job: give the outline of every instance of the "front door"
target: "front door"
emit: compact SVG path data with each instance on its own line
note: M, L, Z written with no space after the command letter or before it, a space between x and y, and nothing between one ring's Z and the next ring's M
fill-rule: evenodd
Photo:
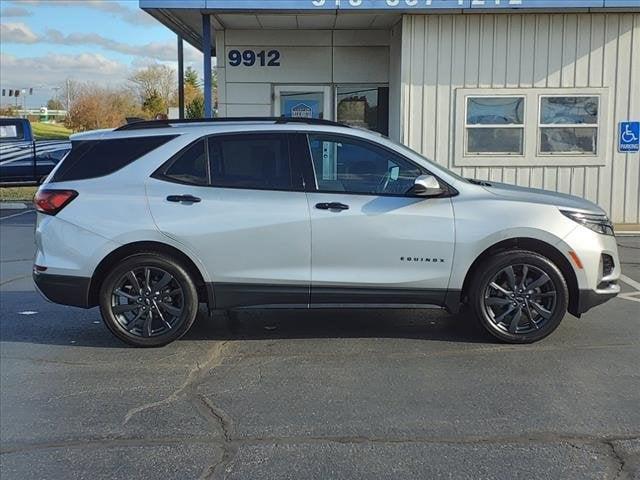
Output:
M330 94L331 90L329 86L277 86L274 90L274 112L275 116L282 116L296 118L313 118L331 120L331 98Z
M310 222L307 202L301 174L290 158L290 136L282 133L251 133L253 134L214 135L197 141L177 155L164 169L148 181L147 194L152 215L159 230L184 246L184 250L197 257L205 267L212 282L217 308L222 308L281 303L307 305L309 301L310 279Z
M312 304L444 304L454 254L454 223L450 198L428 198L413 196L409 192L416 177L424 173L422 168L389 150L353 137L322 134L309 135L309 142L316 176L317 192L308 193L312 230Z

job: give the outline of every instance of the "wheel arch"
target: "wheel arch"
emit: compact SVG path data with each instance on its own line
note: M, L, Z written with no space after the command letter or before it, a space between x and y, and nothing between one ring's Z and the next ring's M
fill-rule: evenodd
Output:
M547 258L555 264L561 272L567 284L569 293L568 312L575 316L579 316L578 311L579 290L577 278L575 272L568 259L554 246L546 242L537 239L525 237L517 237L498 242L484 250L473 262L467 272L463 283L461 300L466 301L471 283L474 275L478 267L488 258L496 253L508 250L519 249L531 251L540 254Z
M180 250L175 247L161 242L153 241L139 241L126 244L119 247L111 252L100 261L91 278L88 297L90 306L95 306L99 304L98 297L100 288L105 278L108 274L110 266L117 262L135 254L148 253L155 253L167 256L179 262L187 271L192 277L197 288L198 292L199 301L204 302L211 306L213 305L213 294L202 274L200 270L190 257Z

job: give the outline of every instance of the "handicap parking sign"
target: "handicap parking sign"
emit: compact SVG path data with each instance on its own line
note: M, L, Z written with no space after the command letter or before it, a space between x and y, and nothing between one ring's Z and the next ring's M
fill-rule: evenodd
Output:
M618 148L620 153L632 153L640 151L640 122L620 122L619 127L619 144Z

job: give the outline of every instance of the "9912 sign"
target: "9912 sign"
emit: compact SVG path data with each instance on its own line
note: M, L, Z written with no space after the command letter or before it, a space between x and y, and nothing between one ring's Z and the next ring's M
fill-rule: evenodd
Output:
M242 65L250 67L256 65L256 64L262 67L280 67L280 52L277 50L273 50L267 51L263 50L258 52L251 50L240 51L235 49L229 51L228 56L229 66L236 67Z

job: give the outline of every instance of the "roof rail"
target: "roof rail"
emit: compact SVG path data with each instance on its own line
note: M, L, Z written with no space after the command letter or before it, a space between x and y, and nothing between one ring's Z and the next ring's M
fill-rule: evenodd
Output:
M350 128L345 124L324 119L308 118L296 118L284 117L231 117L215 118L183 119L154 120L146 121L135 121L126 124L114 130L117 131L123 131L153 128L167 128L175 125L179 125L201 123L231 123L254 122L273 122L276 124L298 123L312 125L339 126Z

